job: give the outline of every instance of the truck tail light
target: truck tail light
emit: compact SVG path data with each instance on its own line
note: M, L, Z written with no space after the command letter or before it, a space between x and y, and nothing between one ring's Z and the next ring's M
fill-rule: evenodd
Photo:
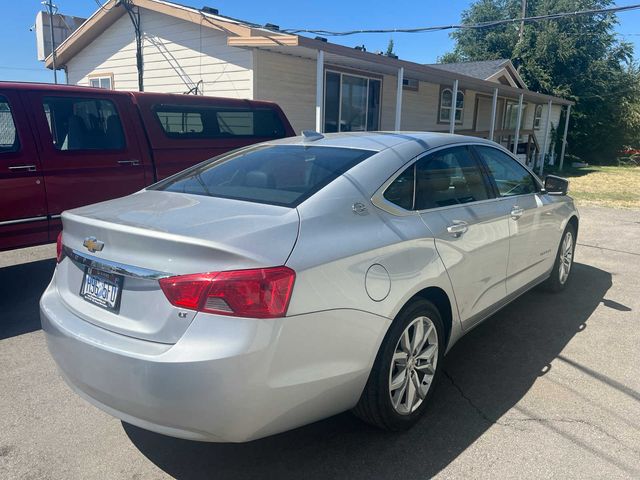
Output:
M159 279L160 287L171 304L177 307L209 313L254 318L273 318L285 316L291 296L295 279L295 272L287 266L267 268L182 275Z
M58 234L56 244L56 257L57 263L59 263L63 260L64 256L63 246L62 241L62 231Z

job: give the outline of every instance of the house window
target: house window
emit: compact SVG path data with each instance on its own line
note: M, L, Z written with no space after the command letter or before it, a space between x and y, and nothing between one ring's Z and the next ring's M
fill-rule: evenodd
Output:
M504 123L504 128L512 130L516 128L517 121L518 117L518 104L511 102L507 102ZM526 105L523 105L522 111L526 113ZM523 115L521 118L525 116Z
M541 105L537 105L535 109L534 120L534 129L540 129L540 127L542 115L543 106Z
M409 78L403 78L403 89L405 90L414 91L418 91L419 89L419 82L417 79Z
M89 78L89 83L91 87L107 89L109 90L113 89L113 79L111 75L106 76L97 76Z
M325 80L324 131L328 133L335 132L364 131L379 130L380 103L381 89L381 80L357 75L331 71L326 71Z
M449 123L451 116L453 92L450 88L446 88L441 91L440 103L439 118L440 123ZM458 90L457 94L455 110L455 123L462 123L462 117L464 105L464 93Z

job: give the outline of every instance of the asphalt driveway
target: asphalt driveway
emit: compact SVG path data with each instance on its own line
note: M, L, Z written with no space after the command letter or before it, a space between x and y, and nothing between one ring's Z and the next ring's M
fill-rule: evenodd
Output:
M197 443L168 438L119 422L82 401L67 388L48 355L38 319L37 300L49 280L55 263L51 246L0 254L0 479L140 479L171 478L255 479L402 478L640 478L640 211L583 208L573 281L564 294L552 295L533 290L468 334L446 357L445 374L433 399L430 411L412 431L395 435L374 430L345 414L273 437L242 445Z

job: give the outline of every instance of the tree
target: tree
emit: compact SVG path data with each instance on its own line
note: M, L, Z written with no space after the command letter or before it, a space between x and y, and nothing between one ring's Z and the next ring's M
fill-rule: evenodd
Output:
M631 44L617 40L614 30L617 20L616 15L593 15L526 23L522 42L518 37L519 23L507 24L487 29L462 29L450 34L456 43L453 51L439 59L444 62L510 58L530 89L544 93L568 98L576 102L572 115L569 140L571 152L586 160L594 162L611 160L624 145L635 145L640 141L640 73L633 60L633 49ZM493 20L520 17L521 0L478 0L462 14L462 23L473 24ZM602 8L612 5L612 0L528 0L526 16Z
M393 39L390 39L388 43L388 44L385 55L388 56L393 56L395 55L394 48L394 43Z

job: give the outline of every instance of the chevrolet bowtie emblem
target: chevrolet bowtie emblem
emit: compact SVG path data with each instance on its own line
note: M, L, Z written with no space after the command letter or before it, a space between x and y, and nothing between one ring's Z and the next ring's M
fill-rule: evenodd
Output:
M98 240L94 237L86 237L83 243L83 246L87 248L88 251L93 253L95 252L102 251L104 247L104 242Z

